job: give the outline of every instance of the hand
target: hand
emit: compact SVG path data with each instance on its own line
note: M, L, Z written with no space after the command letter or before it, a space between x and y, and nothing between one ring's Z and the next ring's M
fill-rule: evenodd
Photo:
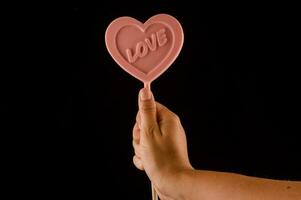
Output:
M199 170L194 170L191 165L188 158L186 139L184 130L177 115L172 112L164 106L154 101L154 97L150 91L146 89L142 89L139 94L139 109L133 131L133 144L135 152L134 161L135 166L140 169L145 171L155 187L156 190L162 200L188 199L193 200L217 200L221 199L228 200L241 200L258 199L273 200L278 199L297 200L301 199L301 182L273 180L246 176L232 173L228 173Z
M154 98L150 90L143 88L139 94L139 110L137 114L136 121L133 130L133 145L135 152L135 156L133 157L133 161L136 167L141 170L144 170L154 185L161 199L165 196L170 196L169 194L171 189L170 185L179 173L185 170L191 170L192 167L189 161L187 150L187 146L185 132L181 124L179 117L164 106L154 100Z

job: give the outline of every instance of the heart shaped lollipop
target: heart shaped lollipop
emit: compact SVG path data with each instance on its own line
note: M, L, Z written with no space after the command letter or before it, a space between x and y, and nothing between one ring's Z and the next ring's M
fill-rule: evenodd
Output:
M130 17L121 17L114 20L108 27L105 34L106 47L113 58L124 70L141 81L146 85L148 85L170 67L180 52L183 44L184 37L182 28L179 22L172 16L165 14L159 14L150 18L143 24L135 19Z

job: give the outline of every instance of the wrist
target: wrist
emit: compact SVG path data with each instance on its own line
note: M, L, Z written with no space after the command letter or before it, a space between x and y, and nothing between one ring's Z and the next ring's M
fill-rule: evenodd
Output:
M172 169L171 169L166 172L160 176L157 183L155 183L159 192L165 196L169 197L176 200L179 199L184 199L185 196L186 198L188 193L189 194L191 189L193 189L192 181L194 173L195 170L191 167L192 168Z

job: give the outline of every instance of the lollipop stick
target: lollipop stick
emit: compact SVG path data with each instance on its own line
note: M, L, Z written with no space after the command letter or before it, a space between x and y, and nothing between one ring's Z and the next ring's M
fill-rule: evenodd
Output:
M150 85L152 84L149 82L144 82L144 88L146 88L150 90L151 89Z
M155 189L153 184L151 185L152 189L152 200L158 200L158 196Z

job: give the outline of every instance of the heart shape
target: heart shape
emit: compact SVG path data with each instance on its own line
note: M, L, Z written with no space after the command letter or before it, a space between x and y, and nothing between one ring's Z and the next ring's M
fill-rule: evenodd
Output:
M124 70L144 83L150 83L167 70L174 61L180 52L183 45L184 37L183 31L180 23L172 16L165 14L159 14L150 18L143 24L135 19L130 17L121 17L114 20L108 27L105 34L106 47L113 58Z

